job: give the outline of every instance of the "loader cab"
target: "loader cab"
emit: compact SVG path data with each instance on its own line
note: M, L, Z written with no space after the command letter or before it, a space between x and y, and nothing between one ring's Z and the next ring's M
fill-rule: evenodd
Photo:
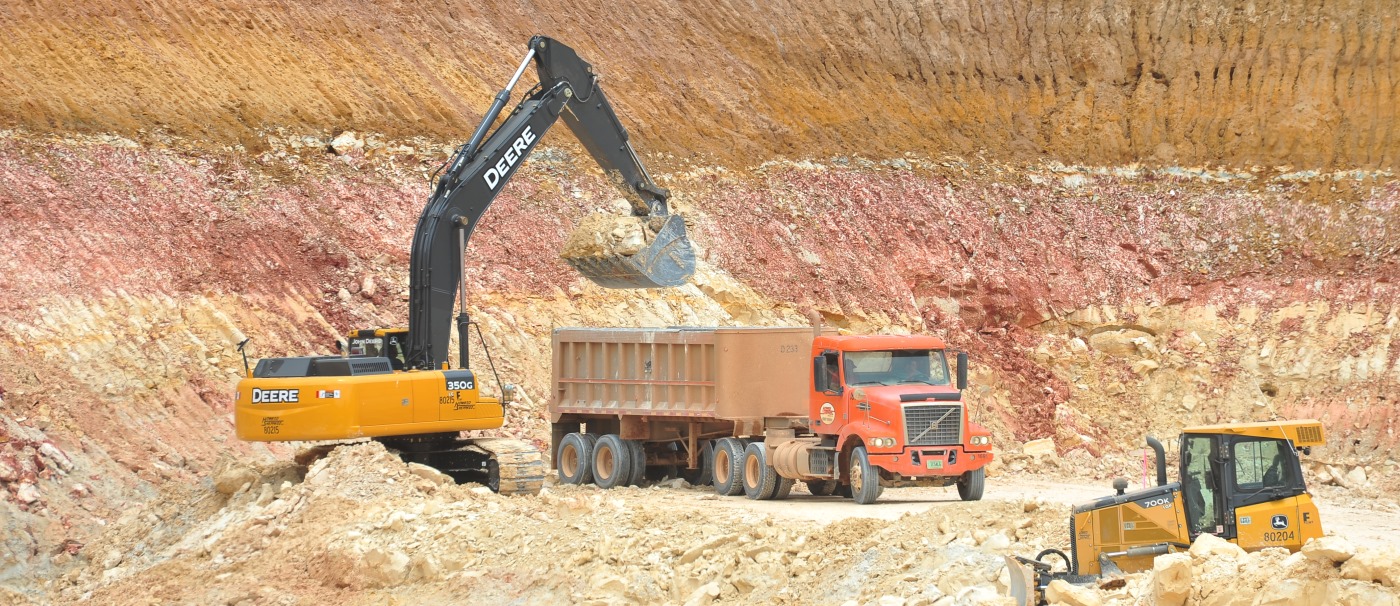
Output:
M1290 531L1297 531L1300 523L1315 523L1316 514L1302 509L1296 498L1306 494L1298 448L1288 431L1278 427L1250 428L1249 424L1232 426L1228 431L1200 431L1213 428L1192 428L1182 434L1180 452L1182 494L1190 539L1207 532L1228 540L1238 540L1243 545L1257 535L1260 540L1271 538L1285 539ZM1268 515L1255 516L1260 511ZM1317 443L1321 442L1319 428Z
M381 357L388 358L394 370L401 371L406 369L404 348L407 344L408 334L408 329L368 329L353 331L347 335L347 352L350 357Z

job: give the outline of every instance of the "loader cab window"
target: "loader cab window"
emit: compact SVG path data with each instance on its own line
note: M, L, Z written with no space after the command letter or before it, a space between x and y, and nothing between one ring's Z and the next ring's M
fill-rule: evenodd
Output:
M1192 536L1202 533L1220 534L1224 531L1221 513L1221 484L1220 465L1215 454L1215 436L1187 435L1182 438L1181 457L1183 492L1189 529Z
M1305 489L1300 478L1301 471L1296 452L1288 441L1280 439L1236 437L1230 446L1234 469L1233 475L1234 485L1230 501L1233 508L1275 500L1279 498L1304 493Z

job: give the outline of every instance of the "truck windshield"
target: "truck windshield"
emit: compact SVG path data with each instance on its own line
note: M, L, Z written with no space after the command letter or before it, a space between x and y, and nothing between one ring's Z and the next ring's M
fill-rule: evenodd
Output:
M850 386L871 385L890 385L911 384L946 385L950 384L948 367L943 350L918 350L857 351L844 353L845 382Z

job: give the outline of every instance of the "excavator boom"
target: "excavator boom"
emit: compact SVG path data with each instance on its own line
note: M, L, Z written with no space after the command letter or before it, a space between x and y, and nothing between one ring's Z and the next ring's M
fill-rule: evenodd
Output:
M592 67L566 45L538 35L532 39L525 60L506 89L502 90L468 144L459 149L440 178L417 226L411 251L410 272L410 315L407 353L409 367L425 369L438 368L447 358L453 300L461 284L461 255L477 224L507 181L512 177L543 136L561 118L629 201L635 217L642 217L653 235L645 246L628 254L598 254L565 258L579 272L601 286L612 288L647 288L679 286L694 273L695 261L682 218L668 213L669 192L654 183L628 142L628 134L613 111ZM488 138L485 134L509 98L510 89L532 59L541 80ZM458 316L459 332L463 330L463 316Z

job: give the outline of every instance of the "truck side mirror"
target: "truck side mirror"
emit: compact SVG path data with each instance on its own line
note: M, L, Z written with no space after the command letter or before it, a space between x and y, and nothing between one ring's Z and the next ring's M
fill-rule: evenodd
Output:
M957 357L957 389L961 391L966 389L968 381L968 356L966 352L958 352Z
M817 356L813 358L813 376L815 391L820 392L824 392L828 390L827 379L825 369L825 356Z

